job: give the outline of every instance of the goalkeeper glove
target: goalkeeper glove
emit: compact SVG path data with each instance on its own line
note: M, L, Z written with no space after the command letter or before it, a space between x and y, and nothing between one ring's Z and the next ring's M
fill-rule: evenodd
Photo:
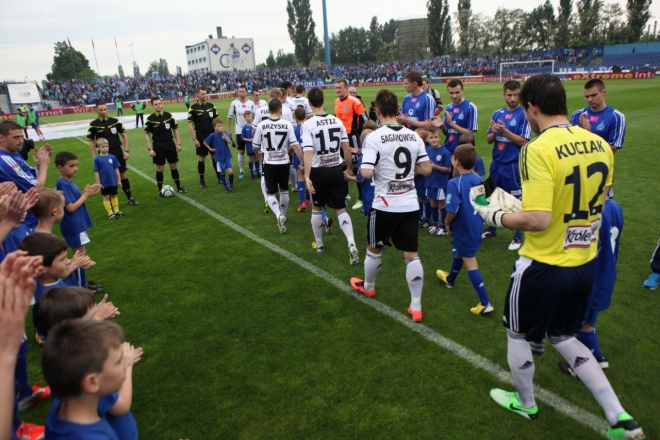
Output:
M521 202L516 198L510 194L495 186L490 178L484 184L471 188L470 197L473 202L475 209L489 226L504 227L502 223L502 219L505 214L516 212L522 209Z

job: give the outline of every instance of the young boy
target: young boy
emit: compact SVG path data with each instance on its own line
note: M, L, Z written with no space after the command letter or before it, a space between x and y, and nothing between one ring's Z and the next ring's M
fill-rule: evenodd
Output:
M419 203L419 222L420 228L427 228L432 225L430 223L431 217L431 204L427 192L426 183L427 177L420 174L415 174L414 181L415 186ZM414 130L421 138L427 148L429 147L428 140L428 130L421 128Z
M252 147L253 133L253 125L254 115L252 111L247 110L244 114L246 124L243 128L241 134L241 139L245 142L246 150L248 157L249 162L250 178L252 180L259 177L259 164L256 160L256 155Z
M67 243L73 250L74 254L78 251L83 254L87 254L85 246L90 240L86 230L94 225L85 205L87 198L99 192L100 184L87 185L82 193L71 179L78 174L78 157L73 153L64 151L57 154L55 158L55 163L61 176L56 183L56 189L63 192L65 200L65 212L59 227ZM88 288L94 292L101 291L100 285L87 281L85 270L80 270L79 286Z
M473 172L483 178L486 174L485 167L483 161L477 153L476 161L473 170ZM474 134L462 134L459 138L459 145L469 144L476 148L475 138Z
M452 163L459 175L449 181L447 193L447 216L445 222L446 230L453 235L452 251L453 261L450 274L439 269L436 274L448 288L453 288L457 276L464 264L467 268L470 280L479 297L480 303L470 309L471 313L478 315L485 315L493 312L493 307L490 302L484 286L484 282L477 265L476 254L481 244L481 235L483 228L483 221L473 208L470 198L470 189L483 183L482 179L472 172L477 156L475 148L467 143L456 148L452 157Z
M80 439L117 440L121 439L109 422L106 413L115 411L127 414L130 407L129 397L116 408L118 402L111 404L114 394L126 387L134 360L135 349L123 341L123 333L119 326L111 322L86 319L70 319L59 323L49 331L49 337L43 349L42 366L44 376L52 388L55 398L46 422L46 431L48 439Z
M64 215L65 201L62 191L49 188L37 188L38 197L38 201L31 209L32 214L37 218L38 223L34 231L36 233L48 233L52 235L54 224L60 223Z
M362 155L358 159L358 171L355 176L349 175L345 170L344 177L347 181L352 181L357 183L361 186L361 190L363 206L362 211L364 215L368 217L371 210L375 193L375 186L373 178L368 179L364 179L359 170L362 163ZM363 130L360 136L360 143L364 145L365 139L374 131L370 129Z
M433 126L428 132L428 143L431 145L426 148L431 164L432 171L430 175L426 177L425 184L427 197L430 199L431 213L433 223L429 229L428 235L442 236L447 235L445 227L446 209L446 203L445 203L447 187L449 176L452 170L451 155L444 145L440 145L440 136L438 130Z
M218 183L224 186L226 194L230 192L236 192L233 184L234 180L232 165L231 159L232 155L228 145L231 141L230 134L223 130L223 121L219 118L213 119L213 127L215 132L210 135L203 141L204 145L210 152L214 153L214 159L216 167L216 171L219 177ZM225 171L229 177L229 186L228 188L225 176Z
M97 186L100 186L103 199L103 204L109 219L114 220L126 214L119 210L117 194L118 194L118 187L121 187L121 181L119 171L119 164L114 155L109 155L109 144L106 138L100 138L96 140L96 145L99 153L94 159L94 172Z
M302 160L295 154L293 154L293 162L292 167L296 174L297 178L297 189L300 204L298 210L300 212L305 212L307 206L311 204L311 200L306 197L306 191L304 179L304 165ZM307 117L306 111L304 107L297 107L294 113L294 118L296 122L294 129L295 136L300 144L302 141L301 134L302 124L306 121Z

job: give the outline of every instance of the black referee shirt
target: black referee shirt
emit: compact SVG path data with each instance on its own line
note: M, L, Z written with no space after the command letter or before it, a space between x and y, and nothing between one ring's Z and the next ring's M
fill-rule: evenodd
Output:
M173 143L173 129L178 129L178 126L175 120L171 114L167 112L164 112L159 115L154 113L148 116L144 129L144 132L152 135L152 139L154 146L171 146Z
M207 101L203 104L196 102L191 105L188 114L188 121L193 121L196 135L212 133L214 130L212 123L213 119L217 117L217 112L213 103Z
M107 139L109 146L109 150L121 149L122 145L120 134L125 132L123 125L118 119L110 117L102 120L98 119L92 120L88 129L87 138L88 140L95 141L100 138Z

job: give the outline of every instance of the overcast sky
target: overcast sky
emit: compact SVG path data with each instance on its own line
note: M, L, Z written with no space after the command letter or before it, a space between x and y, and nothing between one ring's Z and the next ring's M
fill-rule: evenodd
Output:
M149 2L134 1L94 2L77 0L33 1L27 9L15 6L3 8L0 32L0 80L42 80L50 70L54 53L54 42L69 38L73 47L88 58L92 69L97 70L90 39L94 40L100 73L104 75L116 74L118 61L113 36L117 38L120 61L126 73L132 73L132 57L130 44L133 43L133 54L143 74L150 62L159 58L165 58L172 73L177 65L187 71L185 46L201 42L210 34L216 35L216 26L222 26L225 37L253 38L257 64L264 62L271 49L275 54L280 47L286 52L294 52L287 30L286 0L255 1L197 0L192 8L186 8L187 2L168 0ZM327 0L330 34L350 25L368 28L372 16L377 15L380 23L393 19L426 17L426 0L388 0L361 2L353 0ZM502 0L472 0L472 12L492 16L499 7L511 8L520 7L528 11L545 1L539 0L521 3ZM318 37L323 38L322 0L311 0ZM655 0L650 8L654 17L660 16L660 1ZM456 11L458 0L450 0L451 13ZM625 11L625 0L604 0L608 2L617 1ZM556 8L560 0L552 0Z

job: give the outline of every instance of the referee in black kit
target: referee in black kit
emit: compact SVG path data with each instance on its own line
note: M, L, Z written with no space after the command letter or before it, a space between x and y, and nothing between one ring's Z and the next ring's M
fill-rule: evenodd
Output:
M199 160L198 165L198 169L200 181L200 186L203 190L207 188L204 177L205 173L205 158L209 154L209 150L203 144L204 140L214 131L212 123L213 119L217 117L217 111L213 103L206 101L206 91L203 87L196 90L197 101L190 106L188 114L189 130L193 140Z
M148 151L157 169L156 175L156 179L159 191L158 198L163 198L161 191L163 184L163 174L165 162L169 164L170 171L179 193L184 194L188 192L180 185L179 173L177 168L178 154L181 150L181 143L178 131L178 126L175 119L170 113L162 111L163 103L161 97L155 97L150 100L155 113L148 116L144 129L146 142ZM153 138L153 149L151 143L150 133ZM174 137L176 137L176 145L174 142Z
M100 138L108 139L109 147L109 154L114 155L118 161L122 188L128 199L129 205L138 205L138 202L132 197L131 192L130 183L126 176L126 171L127 167L126 162L129 158L129 152L128 137L122 124L118 119L108 116L108 108L105 102L97 102L96 107L98 118L92 121L88 129L87 137L91 154L93 160L96 156L95 141ZM122 150L122 142L120 139L120 134L123 139L124 150Z

